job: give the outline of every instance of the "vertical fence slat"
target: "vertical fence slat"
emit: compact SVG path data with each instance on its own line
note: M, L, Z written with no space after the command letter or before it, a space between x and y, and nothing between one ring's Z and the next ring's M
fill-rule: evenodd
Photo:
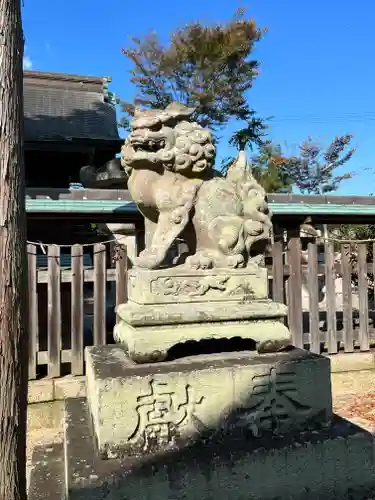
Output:
M359 342L361 351L369 351L369 340L368 317L368 292L367 269L367 247L366 243L358 244L358 284L359 306Z
M342 280L343 326L343 332L344 352L354 352L353 322L352 301L352 283L351 260L350 258L351 254L351 248L350 244L341 244L341 266Z
M71 336L71 346L72 352L71 369L73 375L83 375L84 369L84 358L83 354L84 344L84 309L83 284L84 280L83 273L83 247L80 245L74 245L71 249L72 275L71 290L71 323L72 327Z
M106 248L104 244L99 243L94 245L94 274L95 272L94 281L94 345L104 345L106 342Z
M272 247L272 292L273 300L278 303L284 303L284 280L283 245L283 241L275 241Z
M28 289L29 311L29 322L28 326L29 330L29 360L28 364L29 380L36 379L37 369L38 332L38 306L37 283L37 268L36 255L37 251L35 245L31 244L27 244L28 262Z
M289 326L291 331L293 343L295 347L304 348L302 312L302 286L301 263L301 256L300 233L299 228L288 232L288 237L290 236L288 244L288 252L287 257L290 273L288 281L288 293L289 301L288 314Z
M60 283L61 279L60 274L60 249L57 245L48 246L48 377L59 377L61 372L60 359L61 361L61 288Z
M336 308L335 277L336 275L334 265L334 251L332 242L326 240L325 245L325 276L326 298L327 324L327 335L328 353L333 354L338 352L336 321Z
M119 304L126 303L128 299L127 282L127 249L125 245L119 244L116 249L116 309Z
M320 353L320 345L319 312L319 297L318 274L318 254L316 241L308 243L308 274L307 278L309 298L309 320L310 342L310 351L316 353Z

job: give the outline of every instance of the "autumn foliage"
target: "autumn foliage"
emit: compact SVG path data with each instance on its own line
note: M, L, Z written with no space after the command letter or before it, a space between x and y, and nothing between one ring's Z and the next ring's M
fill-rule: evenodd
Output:
M246 9L239 9L227 24L218 24L206 26L198 22L188 24L173 33L167 46L162 44L154 32L142 39L132 38L132 47L123 49L123 53L132 61L131 82L136 86L137 94L133 102L122 103L123 110L128 115L133 115L135 105L150 108L163 108L173 101L178 101L197 110L192 118L202 126L217 130L233 118L244 122L244 129L251 129L252 140L256 142L260 139L264 128L263 120L256 117L249 104L247 94L259 72L259 63L252 55L255 45L262 37L265 31L258 28L254 20L246 18Z

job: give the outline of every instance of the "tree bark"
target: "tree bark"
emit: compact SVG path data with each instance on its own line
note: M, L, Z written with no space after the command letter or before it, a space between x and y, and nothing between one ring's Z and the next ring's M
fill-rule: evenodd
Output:
M27 269L25 195L23 137L23 37L21 17L21 0L0 0L0 500L26 500L26 427L27 405L28 351L27 322Z

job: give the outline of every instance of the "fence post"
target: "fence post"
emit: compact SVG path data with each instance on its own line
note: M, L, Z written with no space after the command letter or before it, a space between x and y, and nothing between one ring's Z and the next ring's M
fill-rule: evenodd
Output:
M37 283L37 270L36 255L37 253L35 245L31 244L27 244L28 262L28 289L29 311L29 379L36 379L37 373L37 362L38 340L38 306Z
M51 244L48 248L48 333L48 376L52 378L60 376L61 370L61 301L60 266L60 247Z
M83 247L80 245L74 245L71 249L71 265L72 271L71 294L71 364L72 375L83 375L84 369L84 356L83 352L84 348L84 306L83 285L84 281L83 270Z
M325 240L325 286L326 290L327 332L328 353L333 354L338 352L336 320L336 296L335 281L336 273L334 265L334 251L332 242Z
M292 336L292 340L295 347L302 348L304 347L303 323L302 308L302 286L301 263L301 253L300 230L299 225L298 228L293 228L288 231L288 244L287 261L289 268L288 291L288 318L289 326Z
M368 292L367 269L367 243L362 243L358 245L358 284L359 306L359 335L360 351L369 351L369 340L368 317Z
M274 241L272 248L272 294L274 302L283 303L284 301L284 278L283 245L283 241Z
M341 244L341 261L342 283L343 313L343 332L344 352L354 352L353 320L352 303L352 288L351 255L351 244Z
M308 282L309 304L309 321L310 343L310 351L319 354L321 350L320 347L321 343L320 339L319 316L319 297L318 274L318 260L317 243L316 241L308 243L308 276L307 280Z
M104 345L106 342L106 248L104 244L99 243L94 245L94 321L94 345Z
M127 264L127 268L131 268L133 264L135 258L137 257L139 249L138 247L139 245L136 228L134 223L107 223L106 225L111 232L117 243L126 247L126 253L128 261Z
M127 302L128 298L127 281L127 249L124 245L118 244L115 257L116 261L116 310L118 305ZM117 314L116 316L117 320L118 320Z

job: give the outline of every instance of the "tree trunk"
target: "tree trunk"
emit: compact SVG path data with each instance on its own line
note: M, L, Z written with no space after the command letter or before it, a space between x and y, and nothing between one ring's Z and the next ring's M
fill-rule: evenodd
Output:
M23 140L23 36L21 18L21 0L0 0L0 500L26 500L26 437L28 353L27 318L27 270L25 194Z

